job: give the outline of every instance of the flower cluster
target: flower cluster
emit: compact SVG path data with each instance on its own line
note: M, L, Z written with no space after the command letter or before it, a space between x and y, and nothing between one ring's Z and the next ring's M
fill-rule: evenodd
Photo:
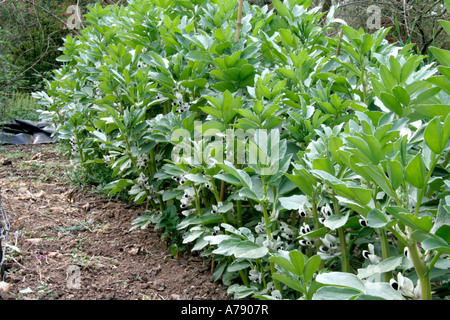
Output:
M322 217L318 219L320 223L324 224L325 220L329 217L333 215L333 211L328 203L324 205L326 206L322 206L321 211Z
M401 273L397 273L397 280L394 278L391 279L390 282L391 287L396 290L399 290L403 295L413 299L421 299L421 290L420 281L418 281L416 286L415 288L413 282L410 278L404 277Z
M322 243L323 244L319 247L319 251L318 253L324 261L325 260L330 259L340 254L341 253L337 251L338 247L336 243L338 241L337 240L334 236L330 234L326 234L325 237L321 238L320 239Z
M363 250L362 252L362 256L366 259L370 260L371 262L371 263L375 264L380 262L380 257L378 257L375 253L373 244L369 244L368 247L369 250Z

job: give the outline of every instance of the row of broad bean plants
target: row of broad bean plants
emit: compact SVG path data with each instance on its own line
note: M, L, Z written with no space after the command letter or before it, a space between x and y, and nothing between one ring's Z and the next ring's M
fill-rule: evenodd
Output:
M273 9L243 4L240 33L236 32L239 4L234 0L129 0L127 7L93 5L85 17L88 25L77 38L67 37L59 61L65 62L47 85L46 91L34 94L45 107L41 116L57 124L57 137L70 143L74 165L87 168L93 164L109 167L113 182L106 186L111 195L126 191L131 201L146 207L145 214L133 221L133 228L146 228L152 224L164 230L175 256L180 249L197 251L214 265L213 280L223 282L235 298L253 297L263 299L437 299L448 297L450 225L449 141L450 131L450 53L441 49L431 48L440 65L412 52L412 46L399 47L384 40L390 29L381 29L371 34L347 26L345 22L333 17L334 7L327 14L311 6L311 0L273 0ZM443 20L442 24L449 32L449 23Z

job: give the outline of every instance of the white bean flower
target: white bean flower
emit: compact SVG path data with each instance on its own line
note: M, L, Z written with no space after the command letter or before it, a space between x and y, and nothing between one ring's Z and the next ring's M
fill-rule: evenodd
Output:
M220 227L218 226L214 226L213 230L213 234L214 236L218 235L220 231Z
M275 298L276 299L281 300L282 298L281 292L278 290L274 290L271 292L271 296Z
M333 215L333 211L328 203L324 206L322 206L321 211L322 215L326 218L327 218Z
M420 280L418 280L417 285L415 288L413 282L410 278L404 277L401 273L397 273L397 279L396 281L393 277L390 281L390 286L396 290L399 290L403 295L408 297L411 298L421 299L421 291Z
M283 241L280 240L280 237L276 237L278 238L272 240L267 239L263 242L263 246L268 247L266 248L276 250L280 249L283 244Z
M369 259L373 264L379 263L381 260L375 253L373 244L369 244L368 247L369 251L365 250L362 251L362 254L365 259Z
M262 279L262 273L256 270L252 269L249 272L249 280L253 281L254 282L261 283Z
M311 232L310 226L304 222L302 226L300 227L299 231L300 235L303 235L308 233Z
M303 203L299 206L298 212L301 218L302 217L307 217L308 215L308 208L305 202L301 202Z
M259 234L265 233L266 231L265 224L262 222L258 222L258 223L255 227L255 232Z

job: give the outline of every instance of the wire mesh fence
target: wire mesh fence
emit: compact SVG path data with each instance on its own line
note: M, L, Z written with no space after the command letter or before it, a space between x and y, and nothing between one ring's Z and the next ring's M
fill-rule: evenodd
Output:
M4 266L6 247L7 239L9 234L10 228L10 224L8 218L8 216L3 206L2 199L2 191L0 186L0 277L2 281L3 281L5 277Z

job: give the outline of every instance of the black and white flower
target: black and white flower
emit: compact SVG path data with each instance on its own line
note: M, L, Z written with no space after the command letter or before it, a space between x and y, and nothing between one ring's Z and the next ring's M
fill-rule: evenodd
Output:
M375 253L373 244L369 244L368 247L369 250L364 250L363 249L362 254L364 258L369 260L374 264L379 263L381 260Z
M304 222L302 226L300 227L299 231L300 235L303 235L308 233L311 232L310 226Z
M262 276L261 272L257 271L258 270L251 269L249 272L249 280L253 282L261 283L262 281Z
M420 280L417 281L417 284L415 288L412 280L408 278L403 276L402 273L398 273L397 275L397 279L396 281L394 277L390 280L390 284L393 289L398 290L402 293L402 295L415 299L421 299L421 291Z
M300 217L307 217L309 212L309 208L307 206L305 202L301 202L303 203L299 206L298 212Z

